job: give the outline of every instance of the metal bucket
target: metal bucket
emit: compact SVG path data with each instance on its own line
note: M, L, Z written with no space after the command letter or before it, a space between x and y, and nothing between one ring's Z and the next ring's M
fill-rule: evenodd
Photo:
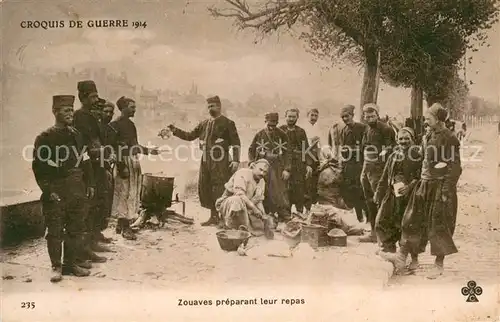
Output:
M331 246L346 247L347 245L347 236L344 231L338 228L333 228L335 229L330 230L327 235L328 237L328 244Z
M172 204L172 197L174 186L174 177L169 177L161 173L155 174L147 173L142 175L142 183L140 199L143 206L152 206L164 208L169 208Z
M251 236L249 232L237 230L224 230L216 233L217 240L222 250L229 251L237 251L239 247L242 243L246 244Z
M301 241L309 244L312 248L323 247L328 246L328 242L327 229L326 227L319 225L312 224L308 225L303 225L301 232Z

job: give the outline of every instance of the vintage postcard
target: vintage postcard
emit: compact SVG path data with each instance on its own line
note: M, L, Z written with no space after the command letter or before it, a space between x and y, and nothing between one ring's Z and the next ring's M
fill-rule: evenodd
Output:
M3 0L1 5L1 165L1 321L391 321L499 321L499 286L500 78L499 6L495 0L372 1L350 0L39 0Z

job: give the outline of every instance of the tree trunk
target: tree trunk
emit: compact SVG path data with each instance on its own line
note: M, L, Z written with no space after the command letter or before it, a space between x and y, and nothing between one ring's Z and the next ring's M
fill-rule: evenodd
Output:
M365 67L364 71L362 88L361 92L360 107L360 115L362 115L362 109L365 104L370 103L376 103L377 99L377 82L378 72L377 74L378 66L378 58L377 49L372 46L367 46L364 48L365 62Z
M411 106L410 115L412 119L420 119L423 114L423 93L422 89L415 85L413 87L412 85L411 96Z

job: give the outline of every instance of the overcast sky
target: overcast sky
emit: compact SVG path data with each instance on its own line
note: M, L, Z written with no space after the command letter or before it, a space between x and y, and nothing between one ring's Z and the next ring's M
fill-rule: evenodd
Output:
M361 73L358 68L347 66L324 71L314 62L312 56L305 52L303 44L290 36L272 37L256 43L256 36L250 32L236 32L229 20L212 18L207 11L208 6L223 2L215 0L135 1L128 0L102 1L97 2L45 0L3 3L3 56L5 62L29 70L34 68L67 71L72 68L94 64L106 67L115 73L126 70L132 83L152 88L168 88L187 91L194 80L203 94L215 93L233 100L243 101L255 91L270 95L279 91L282 95L300 96L307 101L316 99L331 98L344 103L358 104L361 84ZM500 54L499 35L500 29L498 25L489 32L491 46L475 53L473 62L468 69L468 78L476 83L471 87L472 93L498 103ZM48 30L19 28L22 20L67 20L76 18L83 20L96 19L122 19L147 21L146 29L58 29ZM380 105L392 109L409 105L409 91L383 86L379 97Z

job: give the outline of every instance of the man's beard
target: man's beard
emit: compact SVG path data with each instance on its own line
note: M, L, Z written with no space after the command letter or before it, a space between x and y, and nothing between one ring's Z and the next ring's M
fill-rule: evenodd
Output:
M218 112L214 110L209 110L209 114L213 117L216 117L218 114Z
M287 125L290 126L295 126L297 122L298 121L287 121Z

